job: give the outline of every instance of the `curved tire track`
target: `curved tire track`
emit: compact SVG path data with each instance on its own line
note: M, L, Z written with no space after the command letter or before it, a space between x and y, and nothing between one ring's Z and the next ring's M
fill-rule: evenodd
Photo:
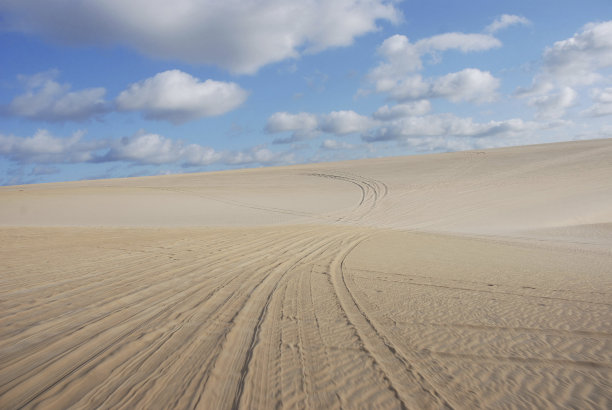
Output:
M366 237L362 237L355 241L335 258L331 265L332 273L332 280L339 301L353 327L363 341L365 347L383 370L390 383L390 387L395 393L403 408L453 408L437 389L430 384L397 349L372 321L356 300L346 282L344 264L347 257Z

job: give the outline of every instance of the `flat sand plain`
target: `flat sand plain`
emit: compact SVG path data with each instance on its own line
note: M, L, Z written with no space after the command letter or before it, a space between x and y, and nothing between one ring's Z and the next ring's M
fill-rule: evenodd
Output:
M511 148L223 172L5 187L0 191L0 408L403 408L612 408L612 140L595 140Z

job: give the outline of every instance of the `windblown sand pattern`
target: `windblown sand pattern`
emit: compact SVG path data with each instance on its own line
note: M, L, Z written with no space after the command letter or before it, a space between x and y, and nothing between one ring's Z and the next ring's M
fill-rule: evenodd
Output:
M612 139L491 150L201 174L5 187L0 189L0 408L418 408L612 408Z

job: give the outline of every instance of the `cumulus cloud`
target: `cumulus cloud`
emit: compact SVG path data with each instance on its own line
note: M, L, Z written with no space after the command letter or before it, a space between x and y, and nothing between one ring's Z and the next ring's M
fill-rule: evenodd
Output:
M488 34L452 32L442 34L419 40L415 45L420 54L436 51L445 51L451 49L455 49L464 52L484 51L494 48L501 47L501 42L496 38Z
M496 97L496 93L501 81L493 76L490 72L472 68L468 68L458 72L450 73L438 78L424 80L420 75L409 76L396 82L394 86L389 89L389 95L394 99L400 101L415 100L429 98L445 98L453 102L465 101L470 102L480 103L493 101Z
M51 8L46 0L5 0L0 6L7 27L12 30L33 33L65 43L86 45L117 44L128 46L150 56L196 63L213 64L238 73L253 73L264 65L299 56L301 52L312 53L334 47L351 45L356 37L376 30L378 21L384 20L394 22L399 21L400 13L392 0L347 0L335 1L317 0L309 1L259 0L255 1L177 0L171 3L161 0L102 0L82 2L76 8L73 1L56 1Z
M245 150L228 152L223 155L223 162L230 165L241 165L257 163L269 165L293 163L295 161L294 154L290 152L274 152L262 145Z
M8 136L0 134L0 155L4 156L13 161L20 163L39 163L43 164L88 162L93 159L93 151L103 147L106 141L83 141L84 132L80 131L75 132L72 136L64 138L52 136L47 130L39 130L31 137L19 137L11 135Z
M385 39L378 49L378 54L383 57L383 61L369 73L369 78L375 83L376 91L381 92L386 92L392 89L408 75L415 73L423 68L422 55L452 49L456 49L465 53L486 50L501 46L501 42L494 37L484 34L469 34L453 32L455 33L446 33L419 40L413 44L406 36L397 34Z
M599 117L603 116L612 115L612 86L604 89L596 89L592 90L592 97L594 104L588 109L583 112L584 115L595 117Z
M262 145L242 150L232 151L217 151L213 148L196 144L187 144L180 140L175 140L156 134L148 133L141 131L130 137L125 137L112 142L108 151L102 156L96 158L95 162L108 162L121 161L143 165L156 165L178 163L188 167L195 166L205 166L217 163L223 163L229 165L266 164L289 163L293 161L293 154L285 152L274 152Z
M292 114L285 112L277 112L269 117L265 128L268 133L276 133L288 131L309 132L314 130L318 127L318 122L316 115L304 112L296 114Z
M612 67L612 21L599 23L590 23L583 27L582 31L568 39L556 42L551 47L546 49L543 56L543 71L541 75L546 80L551 79L566 85L580 85L591 84L603 78L597 70Z
M321 144L320 148L324 150L350 150L355 148L355 145L353 144L348 143L344 141L339 141L331 139L325 139Z
M32 170L32 175L43 175L57 172L57 168L48 166L50 164L124 162L134 165L150 165L177 164L188 167L195 166L205 166L213 164L241 165L252 164L275 164L290 163L294 161L293 153L289 151L275 152L262 145L235 151L218 151L213 148L193 143L187 143L157 134L140 131L131 136L117 139L108 139L87 141L83 140L84 132L79 131L68 137L55 137L46 130L38 130L33 137L23 137L0 135L0 156L18 164L37 164Z
M368 129L372 124L372 120L353 111L347 110L343 110L341 111L334 111L321 117L319 126L321 131L327 133L331 133L337 135L344 135L362 132Z
M285 112L278 112L271 115L268 119L265 129L267 133L278 133L291 131L292 135L288 138L277 138L273 142L279 144L296 142L308 138L312 138L322 132L334 134L340 136L355 133L363 132L372 126L374 120L350 110L332 111L332 112L318 116L314 114L302 112L303 113L293 114Z
M131 85L118 96L116 100L117 109L123 111L142 111L145 118L152 119L166 120L178 124L204 117L217 116L237 108L246 100L248 93L235 83L209 80L202 81L180 70L169 70L158 74L150 78Z
M402 104L398 104L390 107L387 104L381 107L373 114L373 118L383 121L412 116L418 116L426 114L431 110L431 103L427 100L420 100Z
M575 104L577 96L577 92L573 89L569 87L564 87L557 93L543 95L534 97L529 100L528 104L536 108L538 112L536 116L541 119L547 119L558 118L564 115L567 109Z
M185 148L182 143L156 134L140 132L131 137L124 137L117 141L113 142L108 152L102 157L97 159L100 162L115 161L125 161L143 164L164 164L178 161L185 154Z
M550 92L554 90L555 86L552 82L548 81L539 81L536 79L534 79L529 87L518 87L514 94L515 96L520 97L532 97L545 94Z
M513 119L502 121L490 121L486 123L478 123L469 118L464 118L449 114L440 114L417 117L411 117L403 118L386 123L375 129L369 134L363 136L363 140L371 142L380 141L403 140L413 137L477 137L504 136L539 127L538 123L526 122L520 119Z
M496 91L499 86L500 82L497 78L493 77L490 72L472 68L468 68L458 72L445 75L434 81L431 87L431 97L444 97L454 102L462 101L481 102L488 102L494 100Z
M526 88L518 88L514 95L528 99L527 104L537 109L536 118L557 118L565 114L568 108L575 106L580 89L606 79L605 70L612 67L612 21L597 23L590 23L584 26L581 31L567 39L555 42L551 47L546 48L543 54L541 68L534 78L530 87ZM605 102L599 101L596 93L594 99L594 105L581 113L590 116L600 116L607 115L608 109Z
M468 117L461 117L451 114L437 114L425 115L429 110L429 102L425 100L407 104L400 104L390 107L386 105L380 108L370 117L361 115L352 111L337 111L315 117L318 121L317 129L321 132L341 136L354 133L360 134L362 140L366 142L377 142L388 141L405 142L411 139L424 139L465 138L469 139L490 138L492 142L496 138L505 139L528 132L559 126L560 122L540 122L526 121L517 118L499 121L477 122ZM347 150L355 148L354 144L339 141L332 139L325 139L319 147L323 150ZM315 118L312 114L301 113L302 117Z
M527 25L531 22L526 18L522 16L514 15L504 14L494 20L491 24L486 27L484 31L488 33L494 33L498 31L514 25Z
M397 101L417 100L430 97L431 84L431 80L424 80L421 75L409 75L399 79L384 78L377 80L376 87L376 91L381 92L387 92L391 98Z
M293 114L285 112L278 112L271 115L268 119L265 127L265 131L272 134L291 131L291 136L284 138L277 138L273 140L273 144L287 144L297 142L316 137L319 133L318 128L318 120L315 114L303 113Z
M378 49L378 54L382 56L385 60L372 70L370 77L376 81L383 81L388 78L393 80L408 73L418 71L423 67L421 59L421 53L413 43L411 43L407 37L403 35L396 34L384 40Z
M224 154L210 147L204 146L197 144L188 144L181 152L180 158L182 159L185 166L207 166L219 162L223 160Z
M425 115L430 107L427 100L412 103L381 107L370 117L360 115L351 111L337 111L329 114L316 116L319 122L318 130L342 137L344 126L332 127L325 130L321 125L325 119L342 117L348 122L352 116L360 126L355 126L350 131L361 134L361 140L368 144L359 144L333 139L324 139L319 146L320 151L337 152L353 150L373 146L368 143L391 142L404 144L421 151L452 150L495 147L532 142L535 134L550 129L568 125L570 122L558 120L545 122L525 121L519 118L478 122L468 117L460 117L453 114L437 114ZM344 113L334 116L333 114Z
M108 111L108 105L104 98L106 93L105 88L92 88L75 91L71 91L71 85L58 83L55 79L59 73L55 70L30 76L20 75L19 80L26 86L26 92L14 98L8 106L8 110L10 114L37 120L53 122L74 121L82 121Z
M479 70L475 68L469 68L434 79L424 79L418 72L423 68L422 55L455 49L465 53L486 50L501 46L501 42L493 36L485 34L446 33L419 40L415 43L410 42L406 36L396 35L386 38L378 49L378 53L383 57L383 61L369 72L368 77L370 81L374 86L374 91L381 93L388 93L390 97L398 101L416 100L430 98L447 98L452 101L488 102L494 99L496 90L499 86L499 81L488 72ZM359 93L368 93L365 89Z
M527 104L537 109L535 118L558 118L564 115L568 109L576 104L579 89L606 80L605 70L612 67L612 20L599 23L590 23L584 26L581 31L567 39L556 42L545 50L542 57L542 67L533 79L531 87L525 88L518 88L514 95L520 97L527 98ZM610 108L606 103L598 99L598 91L594 90L594 105L586 110L582 111L582 115L593 116L601 116L608 115Z

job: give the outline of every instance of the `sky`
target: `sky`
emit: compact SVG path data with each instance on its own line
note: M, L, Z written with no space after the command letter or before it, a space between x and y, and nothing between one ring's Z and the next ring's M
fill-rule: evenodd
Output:
M550 142L612 137L612 0L516 0L511 2L443 0L225 0L0 0L0 185L182 173L502 147Z

